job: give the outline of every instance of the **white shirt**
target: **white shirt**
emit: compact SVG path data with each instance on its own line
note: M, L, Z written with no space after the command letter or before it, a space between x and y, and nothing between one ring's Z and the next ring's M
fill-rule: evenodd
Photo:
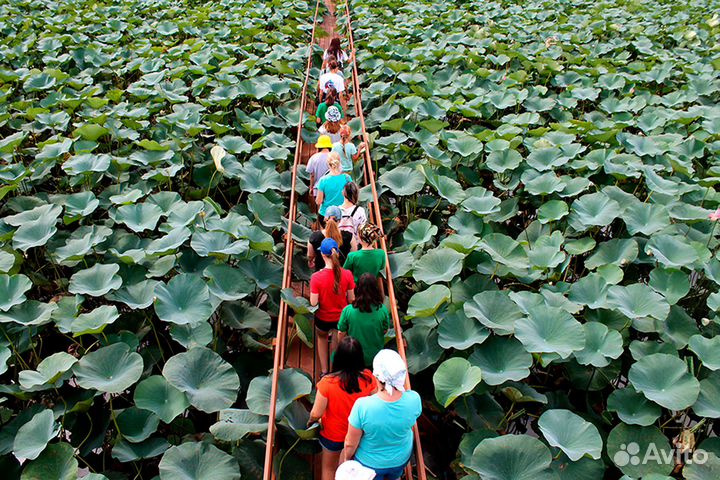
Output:
M343 77L337 74L333 73L325 73L320 76L319 83L320 87L325 94L327 92L326 83L331 80L335 88L338 93L344 92L345 88L344 81Z

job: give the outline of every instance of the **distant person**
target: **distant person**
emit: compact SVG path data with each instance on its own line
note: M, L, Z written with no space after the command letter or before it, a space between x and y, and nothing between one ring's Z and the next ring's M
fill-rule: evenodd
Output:
M327 70L330 62L333 58L337 63L340 71L342 70L349 59L349 57L346 52L342 50L340 42L340 38L336 37L330 40L330 44L328 48L323 55L323 62L322 67L323 71Z
M340 461L355 459L364 466L373 469L378 480L396 480L400 478L411 456L413 444L413 426L422 412L422 403L419 395L411 390L405 391L405 382L407 374L406 364L397 352L388 349L379 351L373 361L373 373L379 382L381 389L377 394L357 400L350 413L348 433L345 439L343 454Z
M350 232L340 230L338 223L342 215L338 206L332 206L327 209L326 214L321 221L323 228L312 232L308 240L307 249L308 264L311 269L318 271L323 268L325 264L320 251L320 247L324 238L331 238L336 241L339 246L340 254L340 261L345 262L352 247L352 236Z
M313 197L317 197L317 190L316 186L318 181L329 171L329 167L328 163L331 147L332 149L332 140L326 135L321 135L315 145L317 152L310 157L306 166L306 170L310 175L309 184Z
M319 436L319 441L322 447L322 469L321 480L332 480L338 467L338 462L344 443L348 428L348 417L354 404L357 399L371 395L377 391L377 382L370 370L365 369L363 350L360 341L351 337L345 337L340 341L332 361L332 372L325 376L318 382L315 400L308 422L308 427L320 419L321 429Z
M333 59L328 62L328 71L320 76L318 84L318 96L321 102L323 101L328 90L331 87L335 89L339 95L345 93L345 83L337 62L338 61Z
M338 99L337 91L333 88L328 91L328 93L326 96L325 101L319 104L316 110L316 122L320 125L324 124L327 120L326 113L329 107L333 107L337 108L340 114L340 119L344 118L344 114L342 110L342 107Z
M354 301L343 309L338 325L338 329L341 341L345 334L357 339L363 347L365 366L371 366L375 355L384 348L386 334L391 325L390 312L384 304L384 298L375 276L369 273L365 273L360 278L354 291L355 297Z
M353 172L354 162L357 161L366 148L366 144L364 142L360 143L359 147L356 147L352 141L352 131L349 125L342 125L339 130L340 140L334 143L332 151L337 152L340 156L342 168L344 172Z
M316 203L319 208L319 215L324 216L328 207L333 206L340 206L343 202L343 189L347 183L351 182L350 176L342 172L339 157L336 153L331 152L328 157L328 164L329 170L318 182L316 186L317 190Z
M325 113L326 122L320 127L318 131L321 135L325 135L329 136L334 144L341 140L341 133L340 135L341 126L340 122L342 115L340 110L337 105L333 105L328 107Z
M316 344L322 376L328 373L328 355L329 349L328 340L330 331L337 329L337 325L342 311L348 303L353 301L355 284L351 272L343 269L339 260L339 246L336 241L327 237L321 244L320 251L325 265L323 269L313 274L310 281L310 304L318 307L314 315L314 320L317 338Z
M349 231L352 235L353 246L352 251L357 250L360 241L359 238L359 228L367 222L367 215L364 207L358 205L359 199L359 191L357 185L353 181L345 185L343 189L343 202L340 206L342 217L339 224L340 231Z
M386 267L386 258L385 251L376 247L376 242L380 238L381 234L380 228L371 223L366 223L360 228L359 235L361 248L355 251L351 251L344 263L344 267L353 273L355 281L359 281L360 277L365 274L370 274L377 280Z

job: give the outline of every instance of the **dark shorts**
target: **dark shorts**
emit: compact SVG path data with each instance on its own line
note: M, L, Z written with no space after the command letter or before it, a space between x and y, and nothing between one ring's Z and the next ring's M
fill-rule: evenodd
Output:
M339 452L343 450L344 446L344 442L336 442L323 437L321 433L319 436L319 441L323 449L333 452Z
M321 320L316 317L314 319L315 327L320 330L324 332L327 332L334 329L337 329L338 322L328 322Z
M406 467L407 462L401 466L392 468L374 468L366 465L360 462L362 465L375 471L376 475L375 480L396 480L400 479Z

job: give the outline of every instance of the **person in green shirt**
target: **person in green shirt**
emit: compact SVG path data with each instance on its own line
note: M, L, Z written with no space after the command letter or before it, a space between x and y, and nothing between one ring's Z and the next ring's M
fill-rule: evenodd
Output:
M350 252L344 263L343 268L352 271L355 278L356 284L364 273L368 273L377 278L386 267L386 256L384 250L375 248L375 244L381 235L381 230L375 225L370 223L366 223L357 230L361 248L355 252Z
M329 89L328 93L324 102L320 103L317 108L316 113L316 121L318 125L322 125L327 121L326 114L329 107L334 106L339 110L341 117L339 118L344 118L344 114L342 110L342 107L337 97L337 93L335 89Z
M355 296L353 303L348 305L342 310L338 326L340 341L346 335L356 338L362 346L363 353L366 366L371 366L373 359L378 352L384 348L385 340L385 335L391 324L389 309L384 305L383 295L379 288L377 278L371 274L367 273L362 275L354 290Z

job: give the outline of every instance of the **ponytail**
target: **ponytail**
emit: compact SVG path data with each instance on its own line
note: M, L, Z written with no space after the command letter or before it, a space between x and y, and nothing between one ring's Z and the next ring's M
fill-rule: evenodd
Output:
M339 253L337 249L334 249L331 255L333 275L334 275L334 293L339 294L340 285L342 274L342 267L340 263L339 257Z
M343 242L342 239L342 235L338 225L334 218L335 217L326 217L325 230L325 238L331 238L336 241L339 246L342 246Z

